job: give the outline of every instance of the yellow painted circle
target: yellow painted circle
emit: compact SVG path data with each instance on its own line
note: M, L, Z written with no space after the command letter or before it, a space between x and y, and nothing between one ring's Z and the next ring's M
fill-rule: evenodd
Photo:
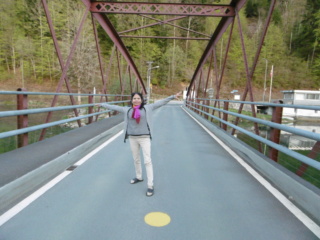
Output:
M147 224L156 227L162 227L168 225L170 223L171 219L169 215L165 213L161 212L151 212L151 213L146 214L144 219Z

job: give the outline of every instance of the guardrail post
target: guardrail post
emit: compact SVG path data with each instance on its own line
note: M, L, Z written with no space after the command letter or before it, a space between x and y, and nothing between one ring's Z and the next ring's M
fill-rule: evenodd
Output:
M204 115L206 116L204 116L207 121L209 118L209 116L208 116L210 108L209 110L208 106L210 105L210 100L205 100L205 105L206 105L205 109L206 107L205 111L207 114Z
M189 100L189 109L193 111L195 110L191 107L194 107L194 100L195 99L191 98Z
M196 112L199 116L200 114L200 108L199 103L200 105L200 100L198 99L196 99L196 104L197 102L196 106L196 110L197 108Z
M227 111L229 110L229 102L224 102L224 110ZM227 122L228 120L228 114L223 112L223 120ZM223 123L222 124L222 129L226 131L227 131L227 124Z
M93 104L93 95L89 95L88 98L88 102L89 104ZM89 106L91 107L88 107L88 114L92 114L93 112L93 106ZM88 124L91 124L93 121L93 116L92 116L88 118ZM91 94L90 91L89 94Z
M28 95L24 94L18 94L17 97L17 110L21 110L28 109ZM18 116L17 117L17 129L28 127L28 115L20 115ZM17 147L19 148L28 145L28 133L24 133L24 134L17 135ZM17 91L26 91L26 89L22 88L18 88Z
M273 110L272 115L272 122L279 123L277 124L282 124L282 116L283 108L281 107L272 107ZM280 134L281 130L273 128L271 128L270 135L270 141L275 142L273 143L279 144L280 142ZM269 155L270 158L276 162L278 161L278 150L273 148L271 148Z

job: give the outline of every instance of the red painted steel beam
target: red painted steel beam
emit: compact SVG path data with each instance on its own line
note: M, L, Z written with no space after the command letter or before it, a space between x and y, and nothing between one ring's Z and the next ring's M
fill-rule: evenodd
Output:
M119 35L123 38L148 38L165 39L169 39L186 40L204 40L208 41L211 39L209 38L200 38L184 37L173 37L157 36L145 36L129 35Z
M233 22L233 18L223 18L220 22L215 31L206 48L197 66L193 76L190 83L187 94L188 96L190 92L190 85L191 87L194 83L202 68L214 47L216 43L217 43L224 33L229 25Z
M96 26L95 21L92 15L91 17L92 23L94 35L95 39L96 47L98 55L99 64L100 70L102 81L103 86L107 85L106 84L106 81L104 76L103 65L102 56L99 42L97 29ZM105 93L106 95L106 90Z
M140 83L143 93L146 94L146 89L144 85L143 81L137 68L134 62L125 46L117 32L108 18L108 17L103 14L99 13L92 13L92 16L98 21L101 26L106 32L111 39L113 41L117 48L121 53L128 63L133 72ZM85 5L86 6L90 8L91 4L90 0L82 0L82 1Z
M244 61L247 79L247 84L250 94L250 101L253 102L254 102L254 98L252 88L252 76L250 72L248 64L248 60L245 46L243 34L242 27L239 15L240 14L236 14L237 21L238 23L238 27L241 43L243 54ZM260 133L258 125L255 121L254 123L254 127L256 135L260 136ZM256 112L255 107L252 103L251 105L251 109L253 118L254 117L256 117ZM258 142L259 151L262 152L262 149L261 142Z
M210 64L208 70L207 78L204 92L204 98L206 98L208 86L209 78L210 78L210 74L212 66L213 58L213 54L212 52L211 57Z
M231 17L235 15L234 8L229 5L220 5L198 4L189 4L167 3L151 3L129 2L93 2L91 4L90 11L96 13L106 13L129 14L138 14L161 15L169 15L192 16L200 16L223 17Z
M217 27L208 44L198 64L190 83L187 94L188 96L190 93L190 89L202 68L210 54L216 44L220 39L225 31L227 30L228 26L232 23L234 18L233 16L225 18L222 18ZM234 0L230 3L230 7L231 6L238 11L243 7L247 0Z
M48 6L46 0L42 0L42 3L47 20L52 37L52 38L59 62L62 72L62 76L59 81L56 91L57 93L60 92L61 88L62 88L63 80L65 80L66 86L69 93L71 93L72 92L71 87L66 75L66 72L68 68L68 61L66 65L65 66L59 46L57 38L55 32L52 20ZM75 50L76 44L79 37L78 35L80 34L83 23L85 17L84 17L80 25L78 32L74 41L69 55L68 60L71 60L73 54ZM40 134L39 141L43 140L45 136L46 130L46 128L43 128ZM51 107L54 107L57 102L58 99L58 95L55 95L51 103ZM47 123L50 122L52 116L52 112L48 112L45 122ZM75 106L75 101L73 96L70 96L71 103ZM81 121L77 119L78 125L80 128L81 126ZM74 109L75 116L78 116L78 113L76 109ZM89 11L87 9L85 15L86 16Z
M119 33L119 34L123 34L124 33L138 30L146 28L153 26L164 24L169 24L169 22L178 20L188 17L186 16L181 16L171 19L170 19L163 21L155 18L149 17L145 15L139 15L139 16L151 19L157 21L157 23L150 24L140 27L139 27L132 29L127 30L120 32Z
M17 110L23 110L28 109L28 95L26 94L20 95L22 94L18 94L17 97ZM17 118L17 129L20 129L28 127L28 115L18 115ZM20 148L28 145L28 131L27 133L17 135L17 147ZM27 91L26 89L22 88L18 88L17 91Z
M144 85L143 81L137 68L134 62L125 46L117 32L114 28L112 24L106 16L97 13L93 13L93 15L102 27L107 33L117 47L117 48L121 53L124 57L133 71L140 83L144 94L146 94L146 89Z
M271 121L275 123L282 124L283 107L275 107L274 106L272 115L272 119ZM274 142L272 143L280 144L280 137L281 129L271 128L270 135L270 141ZM269 158L276 162L278 162L278 156L279 150L272 148L271 147L269 154Z
M120 63L119 55L117 49L116 50L116 57L118 69L118 73L120 82L121 95L123 95L124 88L123 90L123 88L122 77Z
M276 2L276 0L272 0L270 5L268 15L265 24L262 34L255 56L253 63L253 65L250 72L250 78L252 79L254 74L257 63L260 56L261 51L264 40L267 33L268 28L271 20L272 14L274 10ZM249 88L248 84L246 84L246 87L242 97L242 101L244 101L246 99ZM238 113L241 113L244 105L245 104L241 103L239 109L238 108ZM235 125L238 125L239 119L239 117L237 117L235 121ZM231 134L233 135L235 133L235 129L233 129Z
M150 24L140 27L119 32L120 35L127 32L135 31L141 29L142 29L153 26L161 24L164 24L172 26L186 31L191 32L204 36L211 37L211 35L209 35L195 31L191 29L186 28L179 26L178 25L169 23L169 22L177 20L188 17L186 16L181 16L176 18L170 19L164 21L151 17L150 17L146 15L138 15L140 16L157 21L157 23Z
M183 30L195 33L201 35L209 37L211 37L211 35L209 35L199 32L193 30L189 28L185 28L178 25L169 23L169 21L173 20L174 21L179 19L188 17L189 16L184 16L172 19L171 19L164 21L158 19L145 15L139 15L145 18L151 19L157 21L159 22L157 23L169 25Z

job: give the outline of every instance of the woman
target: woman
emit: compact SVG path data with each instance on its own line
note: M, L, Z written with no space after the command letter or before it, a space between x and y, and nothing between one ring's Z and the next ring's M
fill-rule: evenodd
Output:
M169 97L156 102L152 104L145 105L143 97L141 93L136 92L131 94L131 107L124 107L112 105L106 103L96 104L98 106L104 107L108 109L113 110L124 113L124 139L129 138L136 173L136 177L131 180L131 185L143 181L140 154L140 148L142 149L145 167L146 167L147 179L148 179L147 186L148 186L146 194L147 196L151 196L154 194L153 177L153 169L151 157L151 142L153 130L152 117L154 110L166 104L170 101L176 98L182 94L178 93Z

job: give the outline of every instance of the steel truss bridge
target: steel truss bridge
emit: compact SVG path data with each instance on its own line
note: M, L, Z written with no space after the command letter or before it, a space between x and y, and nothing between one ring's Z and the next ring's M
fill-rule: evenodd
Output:
M229 4L215 4L153 3L126 1L96 1L82 0L84 12L67 58L63 59L52 18L46 0L41 0L61 69L61 75L55 92L49 93L29 92L24 89L0 92L0 97L17 99L17 110L0 111L0 120L7 119L17 121L17 128L0 133L0 140L13 139L18 148L0 154L0 239L151 239L320 239L320 192L319 188L320 166L319 160L320 146L320 134L314 131L303 130L283 124L283 108L307 111L314 114L320 111L320 107L283 104L279 102L255 102L252 81L275 5L277 0L271 0L269 9L251 66L249 66L239 12L243 10L247 0L231 0ZM146 96L148 92L137 66L125 45L124 38L160 38L160 36L126 35L140 28L118 32L110 19L110 14L133 14L150 18L152 14L173 16L142 28L165 24L181 27L171 22L191 16L198 17L220 18L219 22L211 35L197 33L200 37L164 37L170 39L208 41L195 69L188 88L186 99L182 102L177 101L165 106L155 113L156 137L153 141L153 157L157 182L153 198L144 197L145 184L131 186L127 180L131 173L128 157L130 153L119 136L123 127L123 116L111 111L96 108L94 103L105 101L121 105L129 104L129 97L125 92L142 91ZM100 65L102 94L75 94L68 79L68 71L86 20L91 15L98 59ZM245 90L240 101L220 99L222 84L232 37L237 23L244 66L247 80ZM109 70L105 70L97 32L98 23L115 45L111 58L119 58L119 52L126 61L130 84L125 84L119 69L120 92L112 93L107 88ZM281 139L281 132L286 132L288 136L298 136L309 141L308 151L302 153L289 147ZM221 68L217 67L217 45L225 33L227 41ZM53 127L75 122L76 129L51 137L49 136ZM37 101L38 96L50 98L50 106L39 108L28 108L29 101ZM213 71L215 79L214 96L208 98L209 78ZM54 114L61 111L71 111L71 117L57 120ZM44 123L32 125L32 116L45 115ZM262 107L270 110L270 118L265 118L258 113ZM149 213L164 213L165 219L161 218L148 219ZM77 96L87 97L87 104L76 105ZM57 106L60 98L65 98L71 103ZM64 84L68 92L61 92Z

